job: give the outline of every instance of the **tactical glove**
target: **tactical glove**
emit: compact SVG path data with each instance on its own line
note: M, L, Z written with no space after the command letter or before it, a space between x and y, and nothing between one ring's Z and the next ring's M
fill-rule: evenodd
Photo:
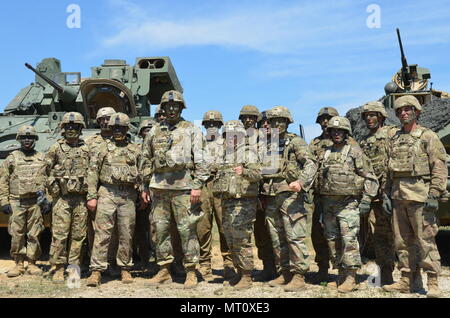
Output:
M4 212L7 216L8 215L12 214L12 209L10 204L7 204L1 207L3 214Z
M359 208L359 212L361 216L363 216L370 212L371 208L371 206L370 208L371 203L367 201L361 201L358 207Z
M428 198L425 203L424 208L425 209L432 211L437 211L439 204L438 206L438 201L436 197L432 195L428 195Z
M38 196L37 199L36 203L41 207L46 203L48 202L45 195L45 191L41 190L36 192L37 196Z
M384 213L388 216L392 216L392 201L387 194L383 193L382 205Z
M42 206L41 207L41 213L44 215L49 214L47 213L51 212L52 208L52 203L51 203L46 200L46 203Z

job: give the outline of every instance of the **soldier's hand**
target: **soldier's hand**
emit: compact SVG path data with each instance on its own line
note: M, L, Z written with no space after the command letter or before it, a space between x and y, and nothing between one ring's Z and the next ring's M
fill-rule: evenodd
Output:
M431 195L428 195L428 197L425 203L424 208L425 209L432 211L437 211L439 206L438 201L438 200L435 196Z
M359 212L361 216L365 215L370 212L371 208L370 206L370 202L362 201L361 201L358 207L359 208Z
M150 191L146 190L141 193L141 195L142 201L146 204L150 203L151 201Z
M37 196L37 200L36 203L41 207L45 204L49 203L48 202L45 196L45 192L44 190L40 190L36 192Z
M49 214L47 213L51 212L52 208L52 203L51 203L46 200L46 202L41 208L41 213L44 215Z
M91 199L87 201L87 207L89 211L94 212L96 210L97 204L97 199Z
M4 214L8 215L12 214L12 209L10 204L5 204L7 205L3 205L1 208L3 213L6 213Z
M192 205L194 205L200 202L201 190L196 190L192 189L191 192L190 197L190 201Z
M383 195L382 204L383 210L386 215L391 216L392 216L392 201L387 194L384 193Z
M242 175L243 173L243 167L241 166L237 166L239 167L235 167L234 170L237 176L238 175Z
M293 191L296 192L300 192L302 190L302 186L301 185L298 181L294 181L289 184L289 188Z

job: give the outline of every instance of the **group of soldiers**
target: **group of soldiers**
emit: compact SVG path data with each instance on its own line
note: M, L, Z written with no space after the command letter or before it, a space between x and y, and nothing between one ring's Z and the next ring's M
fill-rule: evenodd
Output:
M24 260L28 261L26 271L35 276L43 273L36 263L40 255L39 236L43 229L42 214L52 212L51 272L55 281L64 281L65 265L80 265L85 245L90 256L88 286L99 286L103 272L115 261L120 268L122 283L132 283L130 270L133 265L133 240L145 262L153 256L159 271L147 282L153 286L171 282L175 263L182 267L186 275L184 289L196 288L199 277L208 280L212 277L211 254L213 221L217 226L224 269L223 276L236 290L250 288L254 280L267 281L270 286L282 286L285 291L298 291L305 287L305 277L311 262L306 242L308 235L307 217L312 217L311 237L318 269L314 282L328 281L330 261L339 274L333 285L343 294L357 289L356 272L362 265L358 236L362 219L368 219L374 229L373 238L377 264L380 268L381 284L386 291L412 292L414 280L423 272L427 274L428 297L439 297L440 257L434 240L437 233L436 213L439 199L445 195L448 175L445 150L436 133L417 124L422 107L414 96L404 96L396 99L394 109L402 127L383 126L387 115L382 102L370 102L364 105L361 115L370 133L358 143L353 137L350 122L331 107L321 108L317 118L323 132L308 145L302 138L287 130L293 119L287 107L277 106L261 113L256 106L247 105L242 108L238 119L224 122L220 111L207 111L201 121L206 133L180 116L186 105L181 92L171 90L163 94L154 121L144 120L139 127L140 144L132 143L128 131L130 124L128 116L109 107L100 108L96 117L101 132L84 140L80 138L85 121L80 113L72 112L65 114L61 123L63 137L44 154L33 150L38 136L33 126L22 126L16 136L22 148L11 153L5 160L0 177L0 201L2 212L9 214L9 232L12 236L11 255L17 265L7 273L11 278L25 273ZM252 276L254 267L252 235L264 270ZM392 274L397 256L401 279L394 283Z

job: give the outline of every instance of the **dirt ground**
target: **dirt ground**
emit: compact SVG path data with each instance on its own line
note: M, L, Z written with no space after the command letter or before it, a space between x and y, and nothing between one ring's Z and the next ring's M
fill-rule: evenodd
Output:
M368 261L358 273L359 289L352 293L346 295L338 294L337 290L329 288L325 285L313 285L309 283L317 270L316 264L312 261L310 271L306 277L307 287L302 291L291 293L286 293L280 288L272 288L266 283L254 282L253 288L243 291L236 291L222 280L222 264L219 250L217 244L217 235L215 235L213 254L213 280L208 282L202 280L196 290L183 290L183 278L178 278L172 283L164 285L158 288L147 286L146 282L151 276L149 272L136 268L133 272L135 279L134 283L127 285L122 284L120 280L105 275L99 288L86 287L87 273L83 274L79 288L69 288L67 284L55 284L46 276L38 277L27 275L15 278L6 278L6 272L14 265L8 254L9 244L0 244L0 298L17 298L21 297L44 298L101 298L108 297L119 298L123 297L142 298L155 298L160 297L173 298L306 298L426 298L426 290L413 294L401 294L384 292L380 287L372 287L367 280L374 270L373 261ZM442 258L443 272L439 279L439 283L445 298L450 297L450 238L450 228L445 228L438 236L438 242ZM48 247L44 246L44 253L43 260L37 263L45 270L49 270L48 259ZM0 239L3 243L9 239L5 229L0 229ZM262 269L262 263L257 259L255 250L255 263L256 271ZM337 273L334 269L330 276L331 280L335 278ZM394 274L395 278L400 278L397 269ZM426 288L426 279L424 275L423 284ZM313 255L311 251L311 259L313 260Z

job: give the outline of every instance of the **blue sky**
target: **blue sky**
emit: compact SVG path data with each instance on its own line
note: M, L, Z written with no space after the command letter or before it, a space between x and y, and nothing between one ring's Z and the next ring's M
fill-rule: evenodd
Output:
M401 66L395 28L400 27L408 62L430 68L435 89L450 91L449 65L450 41L450 18L449 1L317 1L231 0L223 1L177 0L155 1L123 0L71 1L54 0L50 1L8 1L3 3L0 13L2 46L2 75L0 79L0 109L4 108L20 89L33 81L34 77L23 65L26 61L34 66L45 57L56 57L61 60L63 71L70 72L81 71L84 78L90 76L90 67L100 65L104 59L119 58L133 64L137 56L170 56L183 87L188 107L182 115L189 120L199 120L206 110L221 110L226 120L236 119L240 108L246 104L253 104L264 110L280 104L289 107L297 124L290 130L298 132L297 123L304 124L308 141L321 131L314 119L320 107L333 106L343 113L349 109L382 96L384 86ZM81 28L68 29L66 8L73 3L81 7ZM381 28L368 28L366 21L373 12L366 12L371 4L379 5Z

